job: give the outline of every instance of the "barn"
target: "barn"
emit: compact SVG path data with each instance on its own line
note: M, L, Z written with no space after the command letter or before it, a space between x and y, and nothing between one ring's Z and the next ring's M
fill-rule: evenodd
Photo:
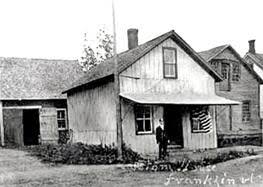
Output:
M83 75L83 71L77 61L73 60L58 60L38 59L16 58L0 58L0 125L2 145L17 145L21 146L26 145L33 145L41 143L57 143L60 132L67 130L68 126L67 117L67 106L66 95L61 94L61 91L78 79Z
M217 148L215 112L215 105L226 105L239 104L238 102L216 95L215 90L215 83L222 80L221 76L211 68L207 64L180 36L172 30L145 43L138 45L138 29L128 29L128 50L118 54L118 74L120 85L120 93L118 97L121 104L121 114L123 142L137 152L144 154L156 153L158 149L155 137L155 130L158 125L159 118L163 118L165 123L165 130L167 133L169 141L169 147L181 149L192 149ZM73 132L73 141L76 142L80 141L88 144L99 144L116 145L117 141L117 137L114 83L114 63L113 59L109 59L92 69L65 91L68 97L68 103L69 127Z

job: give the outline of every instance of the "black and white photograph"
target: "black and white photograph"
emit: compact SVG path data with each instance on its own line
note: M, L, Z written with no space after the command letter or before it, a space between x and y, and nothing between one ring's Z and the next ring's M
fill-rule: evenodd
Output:
M161 0L0 0L0 186L70 186L126 186L180 186L190 187L201 186L208 187L263 186L263 28L262 24L263 12L263 3L259 0Z

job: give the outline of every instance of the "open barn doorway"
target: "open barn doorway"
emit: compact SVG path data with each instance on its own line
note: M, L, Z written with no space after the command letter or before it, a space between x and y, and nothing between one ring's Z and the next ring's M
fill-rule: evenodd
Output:
M23 112L23 129L24 141L24 145L37 145L39 142L40 129L39 118L39 110L37 109L24 109Z

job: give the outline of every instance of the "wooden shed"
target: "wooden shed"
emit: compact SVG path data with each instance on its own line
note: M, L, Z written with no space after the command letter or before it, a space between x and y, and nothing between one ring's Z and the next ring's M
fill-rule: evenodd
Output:
M216 91L217 95L233 100L239 101L242 105L232 106L231 105L225 106L217 106L216 109L217 130L220 146L252 144L261 145L261 138L262 134L261 130L260 109L260 86L263 82L263 81L253 69L253 68L246 63L244 59L240 57L240 56L232 46L228 45L222 45L199 53L208 63L212 68L222 76L224 80L222 82L216 83Z
M71 60L59 60L37 59L15 58L0 58L0 125L2 144L31 145L42 143L58 143L59 133L67 128L67 108L66 95L61 94L61 91L66 88L75 81L80 78L83 74L82 70L77 61Z
M224 105L237 104L239 103L216 95L215 90L215 82L222 81L221 76L208 66L204 60L178 35L173 30L155 38L138 46L137 35L138 30L134 29L128 31L136 34L128 33L128 41L130 49L122 53L118 54L118 67L120 83L120 95L123 142L134 150L145 154L157 152L157 145L155 137L155 129L160 118L164 118L166 131L171 145L178 148L192 149L211 148L217 147L216 131L214 106L219 105ZM79 141L90 144L116 144L117 140L116 117L114 87L114 63L112 59L109 59L94 68L78 81L69 89L65 91L68 95L68 104L69 126L73 131L73 141Z

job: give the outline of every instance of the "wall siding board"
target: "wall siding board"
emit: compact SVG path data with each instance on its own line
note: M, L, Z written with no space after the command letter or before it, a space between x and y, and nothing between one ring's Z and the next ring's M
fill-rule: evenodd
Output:
M59 137L58 136L57 116L56 109L59 108L67 108L66 99L58 99L56 100L20 100L22 101L14 100L7 100L3 101L3 107L15 107L42 106L39 113L40 127L40 135L42 143L57 143ZM24 142L23 137L23 109L10 109L7 108L3 110L4 116L5 133L7 137L7 143L15 144L22 146ZM49 116L50 112L44 114L40 112L46 109L52 111L53 114Z
M194 92L204 94L214 93L214 79L186 53L173 41L170 39L168 39L159 45L155 48L149 53L121 73L121 75L131 76L139 73L131 71L139 71L140 75L140 79L132 82L136 86L131 86L127 84L129 81L127 77L121 76L120 78L121 92L126 93L124 92L135 93L148 91L157 92L185 92L183 91ZM177 49L177 59L178 79L164 79L163 75L162 47L173 47ZM158 73L155 73L156 69L158 70Z
M56 108L51 108L44 108L40 109L39 113L40 131L41 143L58 143L58 130L57 117L57 113Z
M232 70L232 61L238 62L240 64L241 72L241 77L238 82L232 81L232 77L230 75L231 81L231 91L220 91L219 86L220 83L216 83L216 91L217 95L233 100L240 101L241 103L245 100L251 100L251 122L242 122L242 105L232 106L232 130L230 130L229 125L229 121L228 117L229 113L229 109L224 111L223 117L224 116L227 118L221 118L219 117L217 122L218 134L244 134L257 133L261 133L260 124L259 108L260 108L259 88L259 83L253 76L244 66L233 54L230 50L226 50L214 59L218 59L226 61L230 64L231 72ZM221 115L218 112L217 115Z
M86 89L68 96L69 122L69 128L73 130L73 142L81 142L89 144L105 144L109 145L116 144L116 115L114 95L114 86L113 82L109 82L109 83L101 85L95 88L91 89Z
M23 136L23 122L22 124L23 116L23 110L15 109L7 109L9 110L4 109L3 112L4 131L4 136L6 145L7 144L14 144L22 146L24 145Z

